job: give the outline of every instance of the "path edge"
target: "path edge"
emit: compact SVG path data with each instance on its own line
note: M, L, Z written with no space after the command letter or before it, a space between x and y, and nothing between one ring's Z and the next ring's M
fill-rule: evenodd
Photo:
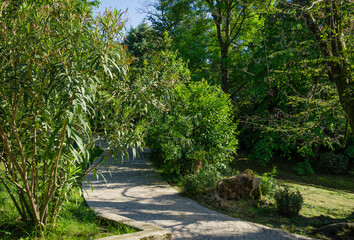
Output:
M113 221L121 223L135 228L139 230L138 232L127 234L110 236L97 239L100 240L156 240L172 240L172 232L170 231L149 223L137 221L131 219L120 215L108 213L102 213L96 212L96 216L101 219Z

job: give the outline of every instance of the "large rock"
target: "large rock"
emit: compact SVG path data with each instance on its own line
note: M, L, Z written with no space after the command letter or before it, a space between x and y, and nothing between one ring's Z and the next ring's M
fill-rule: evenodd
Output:
M251 169L247 169L243 172L242 172L235 176L220 180L217 185L217 191L219 196L225 199L230 200L246 199L259 200L261 197L261 190L259 186L261 181L261 177L256 177Z

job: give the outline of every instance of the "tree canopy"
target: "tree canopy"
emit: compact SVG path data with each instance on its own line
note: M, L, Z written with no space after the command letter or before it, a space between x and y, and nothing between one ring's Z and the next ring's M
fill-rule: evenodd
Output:
M171 46L188 64L193 80L199 81L203 78L213 84L220 84L225 93L229 93L234 107L235 119L240 121L240 144L251 151L251 156L265 164L279 154L287 158L296 158L300 156L308 161L318 161L319 151L345 151L352 146L353 130L352 116L353 112L353 85L351 71L353 65L352 24L350 18L352 2L347 0L339 1L330 0L316 1L287 1L283 0L267 1L225 0L226 1L192 0L186 1L158 0L146 5L145 11L152 24L152 28L159 32L167 31L173 40Z

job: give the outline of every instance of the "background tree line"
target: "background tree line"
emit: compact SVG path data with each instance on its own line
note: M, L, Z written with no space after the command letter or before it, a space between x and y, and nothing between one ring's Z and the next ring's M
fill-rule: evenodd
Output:
M324 170L328 164L325 159L341 159L341 165L350 166L354 156L353 137L353 84L351 71L353 58L351 9L354 4L350 1L335 1L331 0L315 1L293 1L221 0L160 0L146 2L142 11L147 13L151 26L146 23L130 30L125 41L129 51L139 57L134 66L139 67L140 57L149 55L161 38L166 32L171 38L171 49L188 64L192 81L200 82L205 78L211 85L220 85L225 93L229 94L232 102L235 122L239 122L239 137L241 148L248 150L251 156L262 164L266 164L278 157L299 161L297 169L301 169L301 173L312 172L312 166ZM320 156L320 152L331 152L331 157Z

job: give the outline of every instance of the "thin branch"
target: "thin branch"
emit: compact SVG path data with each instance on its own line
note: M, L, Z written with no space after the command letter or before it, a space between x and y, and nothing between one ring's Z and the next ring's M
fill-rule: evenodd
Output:
M59 161L61 154L63 144L65 139L65 135L66 129L68 125L68 121L69 119L67 118L64 126L61 133L60 138L59 148L57 156L53 167L50 174L48 186L45 198L46 200L43 210L43 211L40 218L42 224L46 217L49 204L49 203L55 192L57 187L57 176ZM74 90L71 97L71 103L73 102L76 90L75 88ZM51 185L54 180L54 183L51 190L50 189Z
M322 0L318 0L315 2L313 2L311 6L305 9L308 10L309 10L313 8L315 4L322 2L324 1Z
M40 221L43 222L45 218L48 207L50 200L53 196L57 187L57 183L56 178L57 180L57 174L60 156L61 156L61 152L64 140L65 140L65 133L68 123L68 119L67 119L63 128L62 133L61 131L60 141L58 153L53 167L50 175L49 180L47 191L46 200L43 210L42 215L41 213ZM51 189L50 188L52 184L53 180L54 182L54 183Z
M17 162L15 157L14 156L9 143L6 136L4 129L1 123L0 124L0 137L2 138L4 145L6 153L9 155L11 161L14 165L21 176L23 175L22 170L18 163Z
M239 13L237 18L234 24L233 25L232 29L231 27L230 35L232 35L233 31L234 33L235 27L239 24L237 24L242 15L245 15L245 8L243 7L242 11L239 12L241 13ZM240 29L242 25L242 22L239 26ZM231 42L233 41L232 39Z
M0 178L0 179L3 184L5 187L10 196L10 197L16 208L21 217L25 220L27 219L27 217L25 213L23 212L15 198L11 190L1 175Z
M98 166L103 162L103 160L99 160L96 164L88 169L79 180L78 182L81 182L84 177L86 176ZM112 150L111 149L106 152L108 153L105 153L105 155L103 158L106 158L110 153L111 155ZM104 153L103 152L102 156L104 154ZM101 158L103 157L99 157Z

